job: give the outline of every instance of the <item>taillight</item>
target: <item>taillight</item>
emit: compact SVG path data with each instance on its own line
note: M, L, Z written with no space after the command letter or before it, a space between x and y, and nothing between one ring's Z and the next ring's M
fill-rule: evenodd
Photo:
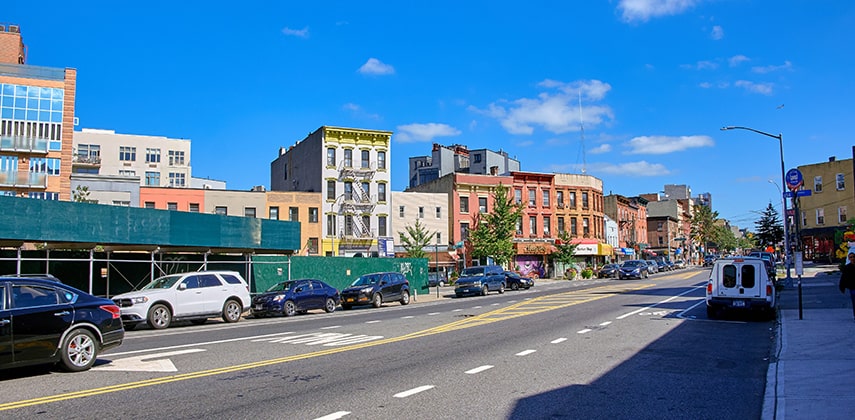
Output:
M112 314L112 319L119 319L121 316L121 311L118 305L101 305L99 308Z
M712 293L712 282L710 281L707 286L707 294L711 295Z
M766 292L767 296L768 296L772 295L773 291L772 287L771 285L767 285L766 288Z

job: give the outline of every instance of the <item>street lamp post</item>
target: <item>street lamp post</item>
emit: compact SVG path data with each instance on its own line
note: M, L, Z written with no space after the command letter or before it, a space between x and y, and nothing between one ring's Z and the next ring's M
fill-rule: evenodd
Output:
M783 193L782 192L784 220L784 251L786 262L786 281L787 285L791 285L792 283L790 272L792 261L792 257L790 247L788 220L786 201L783 197ZM726 126L719 129L723 131L738 129L750 131L769 137L777 139L779 143L782 189L786 184L783 148L783 139L782 134L775 135L748 127L738 126Z
M440 297L440 276L439 269L438 250L440 239L439 233L437 233L436 238L435 253L436 269L437 287L436 294L437 292L437 297Z

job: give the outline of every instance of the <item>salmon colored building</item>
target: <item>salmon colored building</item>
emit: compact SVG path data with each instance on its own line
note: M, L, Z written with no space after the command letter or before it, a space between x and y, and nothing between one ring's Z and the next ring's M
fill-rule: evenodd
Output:
M205 208L205 189L190 189L184 188L180 189L163 187L140 187L140 206L145 208L171 210L190 212L202 212Z

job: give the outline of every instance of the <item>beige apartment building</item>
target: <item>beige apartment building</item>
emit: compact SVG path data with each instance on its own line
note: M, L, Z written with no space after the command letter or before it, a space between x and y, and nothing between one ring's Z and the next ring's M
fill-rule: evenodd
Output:
M798 197L799 233L802 242L805 259L830 261L838 258L837 251L841 247L842 233L847 226L847 221L855 217L855 180L853 176L853 158L839 160L832 156L827 162L797 166L802 173L804 183L801 189L810 191L810 195ZM852 154L855 155L855 147Z

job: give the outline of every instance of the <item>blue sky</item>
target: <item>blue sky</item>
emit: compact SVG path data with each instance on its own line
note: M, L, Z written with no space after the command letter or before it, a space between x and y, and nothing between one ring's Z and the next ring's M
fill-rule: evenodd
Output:
M234 190L269 184L269 166L281 146L289 146L323 125L394 131L391 158L393 191L407 188L407 157L429 154L433 142L509 151L526 171L587 173L603 180L605 191L629 196L660 191L665 184L688 184L694 193L711 192L714 210L741 227L750 227L770 201L780 212L779 186L781 182L778 140L746 131L719 131L725 125L746 126L783 136L786 168L825 161L830 157L851 158L852 144L855 1L736 0L434 1L426 2L347 1L277 2L159 1L138 2L5 0L0 20L21 25L30 64L78 69L76 113L82 128L114 129L118 132L191 139L193 175L223 180Z

